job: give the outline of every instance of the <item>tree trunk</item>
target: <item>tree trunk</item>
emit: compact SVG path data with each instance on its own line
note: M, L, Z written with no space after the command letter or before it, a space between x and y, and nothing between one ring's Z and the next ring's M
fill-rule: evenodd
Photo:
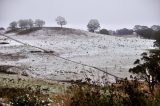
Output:
M152 80L149 79L149 89L152 95L154 95L154 86L155 86L154 78L152 77ZM150 77L149 77L150 78Z

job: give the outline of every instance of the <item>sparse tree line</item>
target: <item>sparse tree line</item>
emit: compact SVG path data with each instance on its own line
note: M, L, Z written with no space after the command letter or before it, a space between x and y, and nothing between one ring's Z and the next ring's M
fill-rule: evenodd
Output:
M18 28L26 30L24 29L30 29L34 27L38 27L40 28L44 26L45 25L45 21L41 20L42 19L37 19L34 21L31 19L22 19L18 21L14 21L9 24L9 29L13 30ZM100 29L100 24L98 20L96 19L91 19L88 23L87 25L88 31L92 32L96 32L97 31L97 33L105 34L109 35L109 31L106 29L102 29L98 31L97 30ZM67 22L65 18L61 16L58 16L55 20L58 25L60 25L61 28L63 28L63 26L67 24Z
M115 36L120 35L136 35L143 38L150 39L156 39L157 35L157 32L160 31L160 26L158 25L154 25L150 27L146 26L138 25L136 25L132 28L134 29L129 29L125 28L119 29L115 31L105 29L101 29L97 32L101 34L112 35L117 35ZM89 22L87 26L89 31L91 32L95 32L96 30L100 28L100 24L99 24L98 20L93 20L89 21Z
M13 30L19 28L25 30L26 29L30 29L34 27L42 28L45 24L45 21L40 19L36 19L34 22L32 19L22 19L18 21L14 21L9 24L9 29ZM65 24L66 26L67 22L64 17L59 16L54 20L58 23L57 24L61 26L61 29Z
M100 24L98 20L96 19L92 19L88 22L87 27L87 28L89 32L94 32L102 34L111 35L131 35L136 34L138 36L145 38L151 39L155 39L155 33L160 30L160 26L158 25L154 25L150 27L146 26L139 25L135 25L133 29L126 29L128 28L119 29L115 31L104 29L100 29ZM18 28L23 29L30 29L34 27L38 27L40 28L44 26L45 25L45 21L41 20L42 19L37 19L34 21L31 19L22 19L18 21L14 21L10 23L9 28L13 30L14 29ZM61 16L58 16L55 20L58 25L60 25L60 26L62 29L64 25L67 25L67 22L65 18Z
M22 29L30 29L34 27L43 27L45 25L45 21L41 20L42 19L37 19L34 21L31 19L22 19L18 21L14 21L9 24L9 28L12 30L19 28Z
M23 29L29 29L35 27L43 27L45 25L45 21L41 20L42 19L37 19L34 21L31 19L22 19L18 21L14 21L9 24L9 28L12 29L20 28ZM99 21L95 19L91 19L87 25L87 27L90 32L95 32L98 28L99 30L100 26ZM65 18L61 16L58 16L55 20L58 25L60 25L61 28L63 28L63 26L67 24L67 22Z
M146 26L138 25L136 25L132 28L134 29L129 29L125 28L116 30L117 31L109 31L109 34L112 35L117 35L115 36L122 35L136 35L143 38L152 39L156 39L156 35L158 34L156 34L159 30L160 32L160 26L158 25L154 25L150 27Z
M14 21L9 24L9 27L11 30L19 28L24 29L29 29L35 27L43 27L45 25L45 21L41 20L42 19L37 19L34 21L31 19L22 19L18 21ZM98 28L99 30L100 26L99 21L95 19L91 19L87 25L87 27L90 32L95 32ZM58 16L55 20L58 25L60 25L61 28L63 28L63 26L67 24L67 22L65 18L61 16ZM103 29L102 33L103 32L105 33Z
M138 36L149 39L156 39L157 33L159 30L160 32L160 26L158 25L154 25L150 27L137 25L134 27L134 31L136 32L137 36Z
M115 34L118 35L132 35L134 31L131 29L124 28L122 29L116 30Z

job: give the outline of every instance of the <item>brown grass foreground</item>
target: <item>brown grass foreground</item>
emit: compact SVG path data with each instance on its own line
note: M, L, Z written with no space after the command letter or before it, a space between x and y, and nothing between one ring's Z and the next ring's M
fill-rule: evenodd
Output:
M42 86L33 87L36 89L34 89L30 87L26 87L22 88L1 86L0 89L0 103L12 104L12 106L45 106L49 105L54 106L159 106L160 104L160 84L157 84L155 88L154 94L151 94L148 87L147 83L143 82L144 81L128 80L122 80L124 81L120 81L117 83L113 83L112 85L102 86L104 87L91 84L87 82L79 82L73 83L69 86L67 90L64 90L64 92L51 92L49 88L47 92ZM19 103L19 105L15 105L15 103Z

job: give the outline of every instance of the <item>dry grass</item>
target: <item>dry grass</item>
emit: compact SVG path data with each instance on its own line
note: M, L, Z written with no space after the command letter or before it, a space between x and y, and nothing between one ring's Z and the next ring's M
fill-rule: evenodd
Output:
M71 95L66 93L64 94L58 93L60 94L57 94L53 95L52 99L55 105L56 106L70 106L71 100Z
M62 92L65 92L65 88L63 84L58 82L54 81L39 79L31 78L23 76L19 77L17 75L5 74L0 74L0 100L2 97L2 102L5 103L9 103L9 99L10 100L15 97L19 97L27 95L30 95L30 97L38 97L40 101L41 100L47 100L49 98L53 101L55 101L54 104L60 102L61 97L64 101L64 102L69 100L69 97L68 100L66 95Z
M23 77L19 80L18 80L16 75L14 75L0 74L0 98L3 98L3 103L9 103L9 100L14 97L22 96L28 94L32 97L33 96L35 96L39 98L40 99L45 100L49 98L53 101L52 105L55 106L70 106L70 105L72 102L72 98L76 96L74 95L78 95L80 94L75 94L81 89L75 88L71 89L67 92L64 88L65 88L63 84L61 83L51 81L47 80L38 79L34 79L26 77ZM124 88L124 83L122 82L120 83L112 84L111 88L115 95L117 95L122 98L129 98L129 94L128 96L122 89ZM147 83L143 82L139 82L139 84L138 89L142 92L148 92L149 88L148 89ZM156 87L154 94L159 94L160 92L160 85L159 83ZM87 92L93 93L94 93L93 87L91 86L87 86L90 88L86 88ZM83 98L80 96L79 95L79 100L83 100L85 98ZM130 81L128 82L131 84L134 82ZM151 95L149 98L151 98L148 100L152 100L152 99ZM95 91L98 89L96 86ZM103 94L103 91L102 93L101 90L99 92ZM91 92L90 89L92 89L93 91ZM83 86L82 84L81 86ZM85 90L84 92L86 92ZM115 99L117 99L116 97Z

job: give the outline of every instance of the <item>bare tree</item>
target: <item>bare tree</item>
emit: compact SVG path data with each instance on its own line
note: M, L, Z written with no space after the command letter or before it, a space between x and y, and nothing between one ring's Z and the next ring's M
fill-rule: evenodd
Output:
M91 32L95 32L95 30L96 30L101 27L100 26L100 25L98 20L96 19L91 19L88 24L87 26L89 31Z
M56 19L57 24L61 26L62 29L62 26L67 24L67 22L64 17L58 16Z
M14 21L10 23L9 26L12 30L13 29L17 28L17 23L18 22Z
M45 25L45 21L38 19L36 19L35 22L35 26L38 27L43 27Z

